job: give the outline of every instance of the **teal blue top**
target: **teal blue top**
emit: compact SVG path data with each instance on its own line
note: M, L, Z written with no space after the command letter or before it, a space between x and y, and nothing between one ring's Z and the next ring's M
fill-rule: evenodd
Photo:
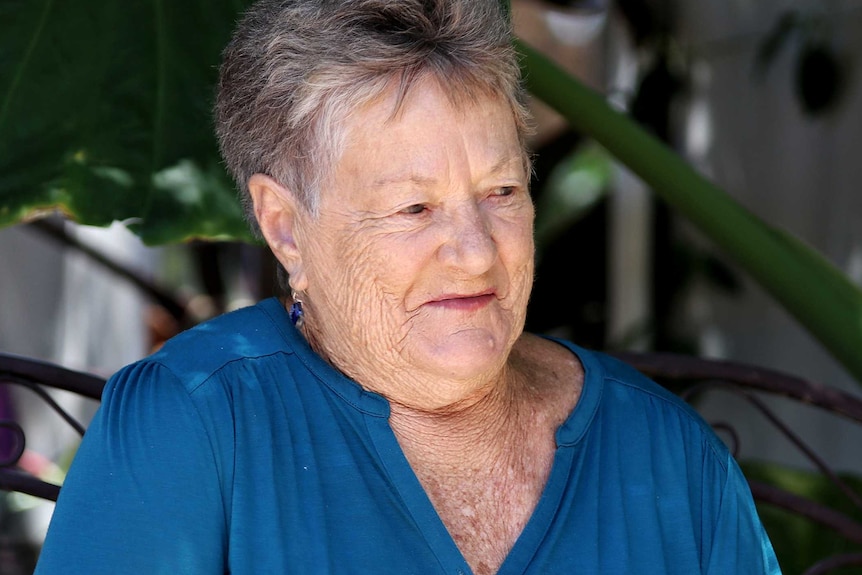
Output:
M244 575L283 574L468 575L469 568L412 471L388 423L389 403L336 371L311 350L276 299L270 299L197 326L169 341L159 352L119 371L108 383L101 406L84 439L61 492L36 571L36 575ZM773 550L756 513L747 483L725 446L689 405L618 360L560 341L580 358L586 373L580 401L556 434L557 448L549 480L534 512L498 574L550 574L779 574Z

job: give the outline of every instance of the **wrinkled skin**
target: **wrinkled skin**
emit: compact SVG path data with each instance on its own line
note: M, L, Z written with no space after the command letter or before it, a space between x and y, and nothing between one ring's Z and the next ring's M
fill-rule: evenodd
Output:
M533 207L528 191L528 179L512 113L503 100L487 99L455 108L434 80L426 80L412 88L397 115L393 116L395 97L393 92L357 111L348 121L346 144L330 182L322 190L319 216L315 218L297 204L291 192L266 176L255 175L249 183L259 222L270 247L290 274L291 287L302 294L306 316L304 333L319 354L362 385L405 407L431 411L452 409L478 401L505 382L507 357L522 331L533 277Z

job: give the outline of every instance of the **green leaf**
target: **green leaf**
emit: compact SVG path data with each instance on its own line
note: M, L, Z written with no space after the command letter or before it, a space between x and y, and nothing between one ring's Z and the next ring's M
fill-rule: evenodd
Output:
M232 192L232 183L218 165L213 164L205 171L189 160L184 160L176 165L161 171L153 176L153 193L146 219L150 224L140 229L137 222L131 223L129 227L138 233L147 244L160 244L204 238L215 240L227 240L240 239L250 242L256 242L244 221L239 202L235 202Z
M221 172L210 112L220 53L229 36L238 13L247 2L220 0L214 2L153 0L138 2L116 2L112 0L7 0L0 5L0 225L10 225L46 210L58 209L80 223L103 226L119 220L135 219L135 230L149 243L177 242L191 236L248 239L234 192ZM200 200L196 209L190 209L186 199L173 197L156 184L153 175L180 165L197 171L196 190Z
M767 224L705 178L676 153L624 114L613 109L603 98L528 45L518 41L529 91L566 118L573 127L602 145L734 260L801 323L862 384L862 292L849 278L813 249L788 233Z
M537 203L535 233L537 245L547 245L556 237L593 209L606 193L612 176L613 164L612 157L601 147L591 141L576 149L553 168L544 187L544 192Z

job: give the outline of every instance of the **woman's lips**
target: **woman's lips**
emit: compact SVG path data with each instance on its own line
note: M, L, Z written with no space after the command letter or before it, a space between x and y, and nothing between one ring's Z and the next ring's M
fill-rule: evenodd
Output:
M496 297L493 292L486 292L486 293L467 295L445 295L426 304L432 307L462 311L473 311L478 310L490 304Z

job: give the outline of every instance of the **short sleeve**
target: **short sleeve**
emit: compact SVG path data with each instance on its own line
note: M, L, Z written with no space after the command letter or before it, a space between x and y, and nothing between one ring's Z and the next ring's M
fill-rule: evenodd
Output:
M171 372L157 363L143 361L125 368L109 380L99 408L82 442L63 485L35 571L36 575L94 575L123 573L129 575L222 575L225 571L226 518L216 459L209 437L189 393Z

